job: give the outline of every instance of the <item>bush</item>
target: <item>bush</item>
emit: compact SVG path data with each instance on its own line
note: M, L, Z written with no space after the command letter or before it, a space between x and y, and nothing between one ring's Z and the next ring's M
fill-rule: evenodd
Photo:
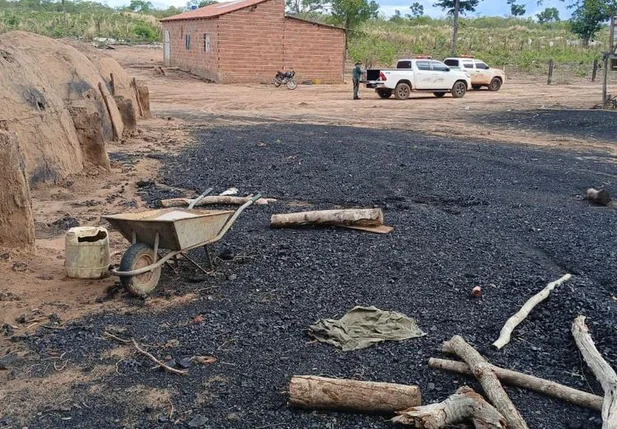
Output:
M147 41L155 41L159 40L160 36L160 32L153 28L149 25L145 23L137 23L133 29L133 33L140 38Z

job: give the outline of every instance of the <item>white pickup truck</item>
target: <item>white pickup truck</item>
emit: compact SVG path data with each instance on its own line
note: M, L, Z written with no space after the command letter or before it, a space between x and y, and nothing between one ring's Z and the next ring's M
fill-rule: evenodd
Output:
M462 98L471 87L471 76L464 71L451 69L442 62L429 59L403 59L398 61L396 69L388 70L371 69L367 70L366 84L367 88L374 88L380 98L388 98L393 94L398 100L408 99L412 91L432 92L437 97L442 97L447 93L451 93L454 98Z

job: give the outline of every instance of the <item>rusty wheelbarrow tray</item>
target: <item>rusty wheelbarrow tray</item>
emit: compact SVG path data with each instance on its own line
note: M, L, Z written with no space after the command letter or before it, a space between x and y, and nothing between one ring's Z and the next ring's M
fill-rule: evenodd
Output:
M208 264L212 265L207 246L221 239L245 209L259 199L262 195L257 195L234 211L226 210L199 210L174 208L133 213L102 216L132 244L124 253L119 268L110 270L113 275L119 276L123 285L131 294L145 296L153 290L159 282L162 265L169 262L172 258L177 262L177 256L181 255L188 261L204 272L208 272L185 253L200 247L204 247ZM161 249L170 250L163 256L158 255Z

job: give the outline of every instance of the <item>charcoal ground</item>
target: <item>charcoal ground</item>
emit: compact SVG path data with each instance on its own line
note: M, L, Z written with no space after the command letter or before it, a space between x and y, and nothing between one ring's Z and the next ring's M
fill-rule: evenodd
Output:
M617 118L617 112L608 110L571 110L549 109L541 109L537 110L523 110L477 115L476 120L516 129L527 128L558 135L590 139L597 139L615 142L615 122Z
M199 413L209 428L382 428L391 426L382 417L339 413L319 413L287 409L286 387L292 374L308 374L420 385L425 402L441 401L464 383L479 388L473 380L428 369L427 358L440 355L439 345L454 334L462 335L494 363L598 393L602 392L582 361L569 332L573 320L579 314L585 315L598 348L613 365L617 365L615 268L617 264L617 211L593 206L582 198L587 186L615 188L615 165L599 157L484 142L459 142L414 133L325 126L274 124L232 128L202 128L195 133L199 144L165 161L159 182L198 191L214 185L219 192L233 185L245 193L256 192L280 199L274 205L250 207L213 251L225 255L216 278L187 280L166 272L157 294L199 292L197 301L157 313L105 313L88 317L65 331L43 331L26 342L44 357L50 350L66 351L71 363L87 371L97 364L115 365L117 360L101 355L119 344L101 337L109 325L126 327L121 336L135 338L157 356L171 355L177 359L198 355L215 355L219 362L205 366L192 365L186 377L151 370L152 363L137 355L118 364L119 374L74 386L76 396L87 400L89 406L36 416L36 427L162 427L178 427L166 420L169 409L142 408L118 398L121 391L137 384L170 391L179 425L187 424ZM355 305L369 305L402 312L416 319L428 336L398 343L385 343L363 350L344 353L328 345L311 343L305 329L317 319L341 316ZM395 227L391 234L379 235L337 228L269 229L270 214L320 208L383 207L386 223ZM600 414L516 388L506 388L531 428L600 428ZM511 343L499 352L489 348L504 323L531 295L569 271L575 278L559 288L518 327ZM155 185L141 188L152 205L167 194ZM471 288L481 285L482 298L470 298ZM104 393L88 394L92 384L102 384ZM176 339L180 345L169 350L162 345Z

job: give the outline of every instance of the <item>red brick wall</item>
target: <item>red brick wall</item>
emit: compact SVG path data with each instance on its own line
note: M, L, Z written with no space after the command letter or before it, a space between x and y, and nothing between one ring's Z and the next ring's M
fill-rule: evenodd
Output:
M219 59L220 81L225 83L238 82L270 82L278 70L283 68L283 49L284 15L285 5L284 0L272 0L219 17Z
M296 79L300 82L304 80L319 80L323 83L343 83L343 71L345 40L345 31L318 25L290 18L285 18L284 56L286 69L293 69L296 73Z
M177 66L182 69L203 77L216 81L218 80L218 33L217 29L218 23L218 18L210 19L192 20L163 22L163 32L167 30L170 32L170 45L171 51L170 60L170 66ZM205 53L204 38L205 34L209 34L211 51ZM185 44L185 36L190 34L191 38L190 49L187 50Z
M319 80L324 83L341 83L343 79L343 63L345 39L345 31L296 20L285 17L285 0L271 0L260 4L214 18L163 22L163 31L170 31L171 56L170 65L218 82L230 83L237 82L271 82L277 71L295 69L298 81L313 79ZM211 52L204 52L204 34L210 35ZM191 34L191 45L188 51L185 46L185 38L186 34Z

